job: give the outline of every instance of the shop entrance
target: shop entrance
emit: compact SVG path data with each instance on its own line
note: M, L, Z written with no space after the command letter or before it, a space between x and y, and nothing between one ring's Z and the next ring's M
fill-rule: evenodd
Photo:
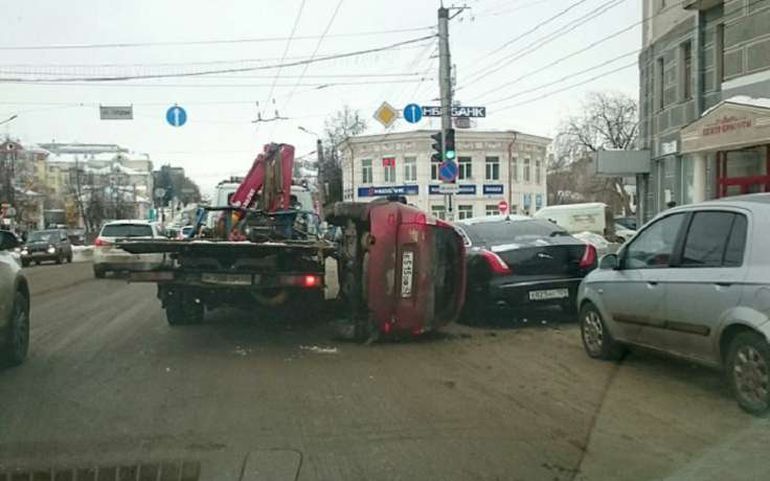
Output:
M762 145L738 150L717 151L717 196L721 197L762 192L770 192L770 146Z

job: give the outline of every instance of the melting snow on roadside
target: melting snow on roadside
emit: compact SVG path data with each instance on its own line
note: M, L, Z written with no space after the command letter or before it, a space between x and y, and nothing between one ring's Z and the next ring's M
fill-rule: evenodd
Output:
M308 351L320 354L337 354L339 350L335 347L308 346L301 345L300 348L302 350Z

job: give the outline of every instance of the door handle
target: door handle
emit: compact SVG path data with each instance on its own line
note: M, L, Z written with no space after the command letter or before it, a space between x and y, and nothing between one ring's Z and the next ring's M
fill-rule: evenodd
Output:
M732 286L732 282L715 282L715 285L718 287L728 287Z
M658 284L658 282L656 281L649 281L646 283L650 286L657 286Z

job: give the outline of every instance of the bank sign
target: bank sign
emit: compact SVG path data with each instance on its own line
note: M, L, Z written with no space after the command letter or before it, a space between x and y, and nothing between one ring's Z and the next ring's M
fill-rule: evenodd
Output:
M358 188L358 197L374 197L395 195L414 196L419 195L419 186L415 185L402 185L400 186L383 186L361 187Z
M457 186L458 188L457 195L476 195L476 185L465 185L461 184ZM439 190L439 185L429 185L429 195L440 195L441 193Z

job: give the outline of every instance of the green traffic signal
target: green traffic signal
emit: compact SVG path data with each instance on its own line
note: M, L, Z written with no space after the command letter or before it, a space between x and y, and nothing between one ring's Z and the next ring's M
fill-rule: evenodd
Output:
M448 160L454 160L456 156L455 145L455 130L450 128L444 131L444 137L445 159Z

